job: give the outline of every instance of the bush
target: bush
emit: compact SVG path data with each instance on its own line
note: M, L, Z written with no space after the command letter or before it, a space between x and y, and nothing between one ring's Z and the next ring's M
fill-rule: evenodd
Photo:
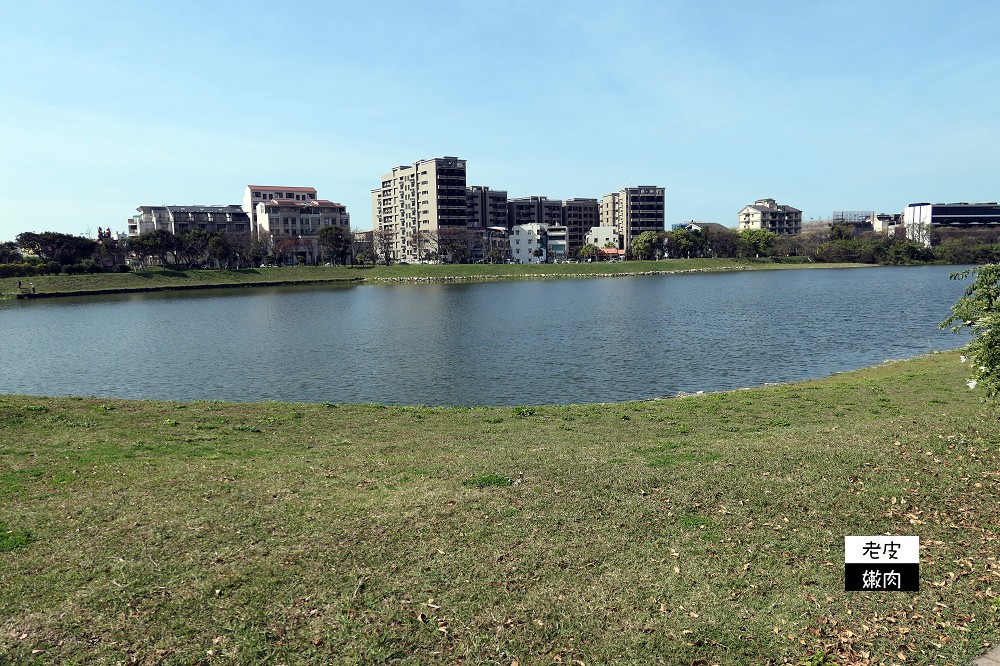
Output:
M952 308L952 314L941 324L941 328L951 328L955 333L967 329L973 338L967 347L963 362L968 360L972 367L972 375L968 382L969 389L974 389L978 385L982 385L988 399L995 399L1000 390L1000 264L989 264L951 275L951 279L964 279L971 276L975 278L967 288L964 294Z
M115 267L116 272L121 273L127 273L132 270L131 266L126 264L122 264Z
M13 277L17 278L24 277L32 277L45 274L47 271L45 266L40 264L33 264L25 262L26 263L0 264L0 278L6 278Z

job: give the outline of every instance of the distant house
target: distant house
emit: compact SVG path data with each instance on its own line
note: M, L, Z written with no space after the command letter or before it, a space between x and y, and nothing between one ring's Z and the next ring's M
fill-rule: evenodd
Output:
M692 221L673 226L674 229L682 229L688 231L705 231L711 229L717 231L721 231L732 232L732 229L721 224Z
M781 235L795 235L801 233L802 221L802 211L789 205L777 204L775 200L771 198L756 200L753 204L745 207L738 213L739 230L761 229Z

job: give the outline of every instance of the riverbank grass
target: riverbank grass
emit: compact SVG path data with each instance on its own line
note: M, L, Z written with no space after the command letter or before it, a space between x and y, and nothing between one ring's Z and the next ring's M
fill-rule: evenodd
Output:
M0 279L0 298L14 298L18 293L30 294L29 283L35 284L36 296L70 295L84 293L207 288L218 287L367 281L372 282L418 280L465 280L518 279L547 277L608 276L655 272L688 271L714 271L842 266L827 264L776 263L768 261L744 261L733 259L677 259L660 261L607 262L572 264L497 265L472 264L379 266L371 267L314 267L252 268L236 270L180 270L153 268L126 273L111 273L68 275L47 275L21 279L24 292L18 292L17 278Z
M353 405L192 403L0 396L0 560L0 663L363 663L962 664L984 653L1000 633L1000 565L998 558L1000 427L995 412L966 387L957 353L938 354L804 383L657 401L595 405L471 409ZM869 594L843 591L843 536L881 534L921 537L921 592Z

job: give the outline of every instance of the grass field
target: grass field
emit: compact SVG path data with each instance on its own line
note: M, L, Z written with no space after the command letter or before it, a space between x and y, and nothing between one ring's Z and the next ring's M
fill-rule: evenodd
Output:
M306 267L260 268L236 270L174 270L157 268L122 274L47 275L21 279L24 287L34 283L38 295L69 295L82 292L107 292L158 289L182 289L242 285L264 285L343 281L347 280L390 281L413 279L512 279L567 276L597 275L604 276L659 271L775 269L781 268L836 267L828 264L774 263L768 261L750 262L731 259L676 259L678 260L599 263L521 265L479 265L473 264L382 266L363 268L331 267ZM0 297L12 298L17 292L17 278L0 278Z
M966 664L1000 637L1000 454L998 413L967 388L957 354L948 352L799 384L665 400L619 404L475 409L295 404L176 403L80 398L0 397L0 663L190 663L743 664ZM921 537L921 589L917 594L843 592L843 536L877 534Z

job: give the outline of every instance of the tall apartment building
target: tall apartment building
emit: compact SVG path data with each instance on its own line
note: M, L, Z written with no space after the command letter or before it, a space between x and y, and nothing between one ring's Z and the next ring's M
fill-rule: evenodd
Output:
M619 192L606 194L601 200L599 205L600 227L615 227L626 250L631 246L632 240L645 231L661 232L665 230L665 188L645 185L635 187L623 188Z
M135 236L159 229L165 230L173 234L195 229L199 229L211 232L228 232L235 233L248 232L250 228L249 218L240 207L235 205L219 206L140 206L136 208L138 214L128 220L128 236Z
M257 205L262 202L266 202L274 199L300 201L309 201L317 199L317 192L315 188L309 187L247 185L244 190L243 203L242 208L250 218L251 230L256 238L258 233Z
M570 198L562 202L562 225L566 227L568 251L571 253L580 249L586 242L586 236L591 228L599 226L600 221L599 206L597 199L585 198Z
M497 228L507 228L507 191L492 190L485 186L467 186L466 191L467 219L467 226L474 229Z
M512 230L515 225L534 224L545 224L553 226L562 226L562 201L549 199L543 196L527 196L507 200L507 227Z
M413 164L395 167L381 178L381 187L372 190L372 229L386 238L387 250L393 260L420 260L429 252L434 252L446 236L464 234L468 224L466 182L466 160L446 156L418 161Z
M802 211L789 205L777 204L775 200L769 198L755 201L755 203L745 207L738 213L739 230L761 229L782 235L795 235L801 233L802 221Z

